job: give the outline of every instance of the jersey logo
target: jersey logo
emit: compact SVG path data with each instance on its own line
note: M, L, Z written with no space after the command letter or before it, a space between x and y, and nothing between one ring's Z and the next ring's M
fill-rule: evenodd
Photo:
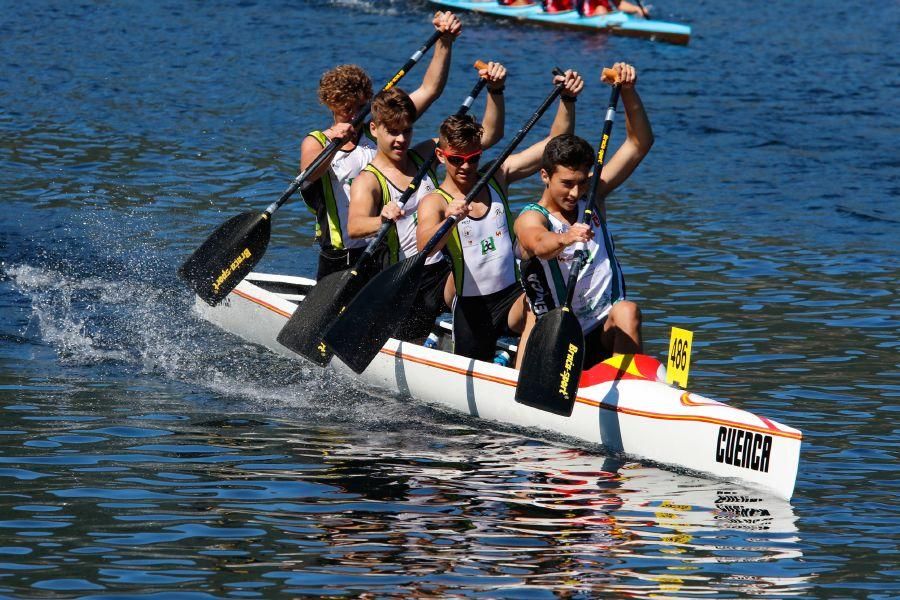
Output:
M548 295L543 286L539 276L535 274L529 274L525 277L531 289L533 297L529 297L532 310L536 316L541 316L550 310L546 300Z
M481 252L483 256L490 252L496 251L496 244L493 236L491 236L486 239L481 240Z

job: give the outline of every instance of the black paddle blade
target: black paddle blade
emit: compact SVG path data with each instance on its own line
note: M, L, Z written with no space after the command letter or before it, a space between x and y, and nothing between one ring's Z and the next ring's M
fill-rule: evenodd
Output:
M326 366L332 357L332 353L323 342L323 334L328 327L363 287L367 279L358 273L361 269L357 267L328 275L319 280L306 296L276 338L279 343L320 366Z
M568 310L558 308L551 311L538 320L528 340L519 376L515 397L517 402L536 408L564 416L571 416L582 371L585 345L583 332L577 318Z
M214 306L227 296L251 271L265 253L270 238L271 224L269 217L266 213L246 212L231 218L212 233L200 247L196 249L180 268L178 274L207 303Z
M372 279L346 308L325 333L324 340L333 353L357 373L362 373L375 357L404 319L411 308L420 284L426 258L420 253L393 265Z

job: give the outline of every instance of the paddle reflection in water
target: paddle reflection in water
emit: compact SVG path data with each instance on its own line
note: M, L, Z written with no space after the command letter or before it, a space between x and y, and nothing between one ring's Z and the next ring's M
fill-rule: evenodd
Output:
M594 591L614 580L632 580L645 591L703 593L706 564L801 559L794 514L789 503L726 484L693 480L674 473L583 452L551 446L520 445L516 438L500 435L492 445L480 447L478 456L443 452L418 456L415 470L402 451L389 451L382 459L410 492L404 506L416 505L384 535L394 544L399 531L405 543L415 548L403 555L403 563L420 564L427 556L437 571L457 573L463 567L491 577L494 586L529 584L568 589L574 592ZM796 593L806 578L748 576L741 581L730 582L736 592ZM369 527L352 521L334 533L352 545ZM348 551L344 559L361 559L357 566L371 567L377 562L363 552ZM637 590L630 584L617 586L622 592Z

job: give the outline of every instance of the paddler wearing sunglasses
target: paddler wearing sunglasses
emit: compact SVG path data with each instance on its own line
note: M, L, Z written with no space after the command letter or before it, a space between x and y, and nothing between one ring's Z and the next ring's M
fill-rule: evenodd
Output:
M396 222L387 237L389 263L393 264L418 253L416 238L417 212L420 200L437 188L437 178L433 171L421 183L418 189L401 207L398 201L423 163L434 153L437 140L431 138L412 146L413 124L417 116L416 106L407 94L397 87L376 94L372 102L371 132L377 143L376 155L351 184L348 231L351 238L360 239L373 236L387 220ZM420 340L428 335L436 318L447 309L444 303L444 287L451 267L438 255L426 262L425 271L412 311L394 337L406 341ZM479 144L488 148L503 137L502 103L495 94L488 94ZM502 86L505 79L505 68L498 63L487 63L487 67L480 70L481 76L486 79L488 88Z
M562 97L549 135L524 151L510 155L499 168L487 186L467 205L463 200L479 179L479 164L482 154L480 126L470 117L449 116L441 125L437 156L446 167L446 176L437 189L420 202L417 235L419 247L423 248L447 217L456 214L460 219L456 227L436 246L436 250L449 255L454 270L448 285L448 302L453 308L454 353L479 360L492 361L498 337L522 331L524 324L525 301L515 257L513 225L515 218L508 205L507 197L508 187L512 182L529 177L539 170L544 148L553 137L574 131L575 100L585 84L578 72L568 71L562 76L555 76L554 82L563 81Z
M354 131L351 125L354 117L373 96L372 81L361 67L351 64L338 66L324 73L319 81L318 98L332 112L333 124L325 130L311 132L302 140L300 170L305 171L332 139L347 140L331 161L325 164L308 179L314 184L302 193L305 202L316 215L316 238L320 245L317 278L346 269L355 264L367 244L364 240L351 238L347 230L351 183L377 153L376 143L365 124L360 131ZM452 44L462 31L459 17L448 11L435 13L432 22L436 30L444 33L435 45L433 56L420 86L409 94L417 110L416 117L420 117L441 94L446 84L451 58Z

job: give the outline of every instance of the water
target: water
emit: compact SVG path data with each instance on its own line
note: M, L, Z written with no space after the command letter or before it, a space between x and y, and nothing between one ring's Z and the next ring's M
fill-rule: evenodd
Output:
M596 142L607 92L593 75L619 58L635 63L657 142L644 164L608 205L631 295L644 307L646 347L659 356L673 324L696 332L692 388L797 427L805 433L797 489L790 504L747 489L627 462L381 395L243 343L193 317L190 297L173 272L206 234L232 214L269 205L294 176L301 134L328 122L313 96L318 75L335 62L360 62L378 81L392 74L429 33L427 6L420 2L122 3L5 2L0 51L0 188L4 202L0 232L0 415L0 595L112 597L430 596L897 597L898 300L898 126L897 10L889 4L741 4L669 1L656 7L663 16L692 23L696 35L688 48L519 26L467 16L447 89L418 130L432 130L472 87L472 60L500 58L510 68L508 132L512 133L544 96L551 66L574 67L592 76L579 108L579 133ZM298 202L278 211L264 270L309 275L315 262L310 216ZM541 184L533 179L512 188L517 204L537 196ZM422 65L402 85L418 84ZM620 118L612 144L623 138Z

